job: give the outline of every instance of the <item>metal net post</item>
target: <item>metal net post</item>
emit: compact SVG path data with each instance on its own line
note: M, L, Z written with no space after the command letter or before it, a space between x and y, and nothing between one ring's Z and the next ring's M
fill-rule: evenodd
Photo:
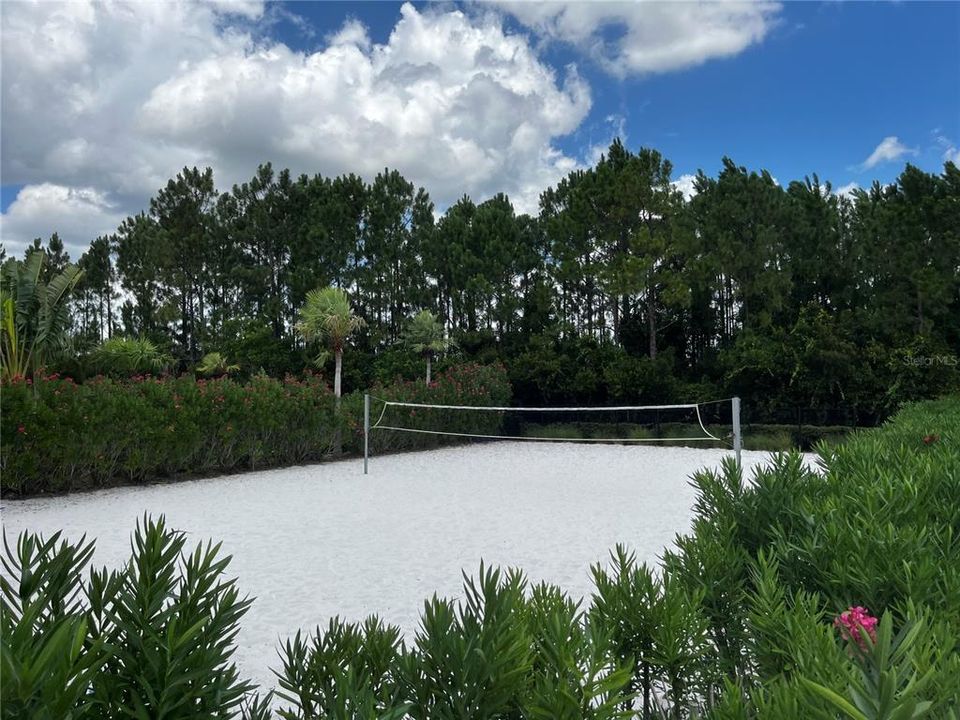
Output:
M369 441L370 425L370 396L368 393L364 395L364 475L368 474Z
M738 397L732 397L732 417L733 439L733 447L738 465L741 464L742 436L741 427L741 399Z

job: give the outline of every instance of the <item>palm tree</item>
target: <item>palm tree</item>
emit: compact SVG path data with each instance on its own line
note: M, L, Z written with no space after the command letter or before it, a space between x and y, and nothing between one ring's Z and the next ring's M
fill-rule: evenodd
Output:
M47 256L46 252L32 252L23 262L10 258L3 266L0 281L0 373L6 379L31 374L40 369L67 345L67 332L70 322L68 299L83 273L76 265L70 264L46 282L43 281L43 266Z
M206 353L195 369L199 374L206 376L223 376L228 375L239 370L240 366L236 364L229 364L226 359L221 353L216 352Z
M90 357L92 367L99 373L115 377L128 377L139 374L152 373L159 374L171 368L174 359L164 353L151 341L145 338L131 338L115 336L106 340L93 350Z
M304 306L300 310L300 319L296 326L307 342L319 341L327 343L334 353L335 361L334 393L339 407L341 388L342 354L345 343L351 334L364 325L364 321L352 312L347 294L342 289L332 287L314 289L307 294ZM325 351L321 351L316 361L320 365L328 355Z
M453 340L445 337L443 326L429 310L422 310L411 319L404 336L404 344L410 349L424 357L426 361L426 382L429 386L431 379L431 362L434 355L445 351L454 344Z

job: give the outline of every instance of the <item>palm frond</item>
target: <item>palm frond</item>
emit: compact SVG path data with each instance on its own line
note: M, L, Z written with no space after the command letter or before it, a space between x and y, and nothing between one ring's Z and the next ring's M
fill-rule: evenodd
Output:
M452 339L446 338L442 324L437 319L429 310L422 310L410 320L404 335L404 344L413 351L419 354L434 354L444 352L454 344Z
M338 288L327 287L313 290L308 293L304 304L300 311L296 328L307 342L325 342L335 349L341 348L352 333L365 325L363 319L353 313L346 292Z

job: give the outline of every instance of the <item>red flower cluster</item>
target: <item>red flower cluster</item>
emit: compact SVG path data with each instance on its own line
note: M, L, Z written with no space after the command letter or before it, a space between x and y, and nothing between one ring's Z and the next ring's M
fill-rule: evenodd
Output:
M854 640L862 650L866 650L865 633L872 642L876 642L876 627L878 619L870 615L868 610L861 606L853 606L839 615L834 621L834 627L839 630L842 638L847 641Z
M939 434L927 434L923 439L924 445L931 445L939 440Z

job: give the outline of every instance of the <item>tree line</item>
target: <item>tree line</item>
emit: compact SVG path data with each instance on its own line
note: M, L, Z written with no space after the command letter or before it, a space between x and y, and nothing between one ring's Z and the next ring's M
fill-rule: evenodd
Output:
M518 214L503 193L478 204L465 196L439 214L427 191L387 168L368 183L354 174L335 177L299 175L262 164L251 180L219 193L211 169L185 168L151 199L149 209L125 220L113 235L96 238L77 263L84 271L71 306L75 348L91 347L116 334L149 338L174 356L184 370L214 350L245 368L278 375L302 370L309 355L296 331L298 312L314 288L331 286L348 291L353 309L362 321L344 371L347 385L363 386L379 373L401 368L392 349L404 335L410 318L422 310L432 311L464 357L505 362L519 403L691 400L740 393L757 418L868 423L883 417L902 400L934 395L957 388L960 339L960 170L949 161L938 175L908 164L895 182L839 196L815 176L780 186L767 171L751 171L726 158L715 178L699 172L689 200L672 184L672 164L654 149L629 150L617 139L593 167L573 172L542 194L538 215ZM57 235L26 250L47 252L46 272L54 274L70 261Z

